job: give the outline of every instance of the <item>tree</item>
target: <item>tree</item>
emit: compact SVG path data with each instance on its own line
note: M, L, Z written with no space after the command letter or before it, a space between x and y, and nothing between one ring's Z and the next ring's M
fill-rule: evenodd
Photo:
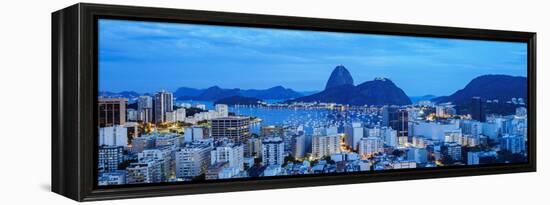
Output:
M323 157L323 160L327 161L328 164L335 164L335 161L330 158L332 157L328 156L324 156L326 157Z
M497 153L498 155L497 162L502 163L515 163L524 162L527 160L525 156L523 154L513 153L507 150L502 150Z
M254 164L261 164L262 160L261 158L254 158Z
M135 159L132 159L124 161L118 165L117 169L120 170L124 170L132 163L133 163L138 161Z
M401 150L397 149L396 149L392 152L392 156L393 155L397 157L402 156L405 152Z
M196 176L192 178L192 181L204 181L205 179L205 174L201 174L201 175Z
M451 165L456 161L452 159L452 157L446 154L443 154L442 161L441 161L444 165L449 166L447 165Z
M284 167L290 162L294 163L298 161L291 155L289 155L284 158L284 162L282 166Z

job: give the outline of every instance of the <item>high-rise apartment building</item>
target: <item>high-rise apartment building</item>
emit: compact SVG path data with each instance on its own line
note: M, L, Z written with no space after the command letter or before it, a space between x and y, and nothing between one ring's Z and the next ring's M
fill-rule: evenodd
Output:
M291 148L292 154L294 158L304 158L306 153L306 136L302 134L303 135L296 135L292 136L292 144Z
M485 113L484 111L482 99L479 97L472 97L469 107L470 114L472 118L473 119L481 122L485 122Z
M282 165L284 162L284 144L282 138L278 137L271 137L264 139L262 142L262 164L265 165Z
M139 96L137 102L138 108L137 110L138 120L145 123L149 123L153 122L153 100L151 96Z
M330 156L331 154L340 153L340 136L338 135L326 135L322 136L313 136L312 143L312 157L316 159L318 159L326 156Z
M284 133L284 131L283 127L279 126L275 126L271 125L269 126L262 126L260 132L260 136L263 137L282 137Z
M408 126L408 111L405 109L401 109L397 107L385 107L383 111L383 119L385 125L392 128L392 129L397 131L397 136L399 146L403 146L409 141L408 137L409 133Z
M210 162L210 153L212 149L210 145L206 144L190 144L176 152L175 156L176 164L176 176L179 178L191 178L203 174L206 170Z
M123 147L121 146L109 146L105 145L103 146L99 146L98 153L98 168L105 171L109 172L114 171L118 169L119 164L123 162Z
M523 136L517 135L504 135L500 140L500 146L502 150L506 150L510 152L515 154L525 152L526 148L526 144Z
M128 144L128 128L125 127L120 125L114 125L116 126L104 127L100 127L98 131L99 131L99 145L120 146L127 146Z
M124 125L126 121L126 105L128 101L126 98L98 98L98 123L99 127L108 127L118 125Z
M155 123L161 123L166 121L166 113L168 112L172 112L173 110L173 97L172 93L163 91L159 91L161 92L156 93L154 97L154 116Z
M231 167L236 169L240 171L244 171L244 149L243 145L239 144L229 143L227 143L220 146L215 147L211 152L210 157L211 155L211 158L210 163L213 164L221 162L228 162L228 167Z
M374 154L381 152L383 152L383 144L384 144L383 140L379 137L365 137L367 138L362 138L359 142L359 154L362 158L366 158Z
M186 115L186 109L184 108L180 108L176 110L176 120L177 122L181 122L185 121Z
M216 118L211 120L211 135L215 140L219 140L225 138L237 143L242 142L246 142L246 141L250 135L250 117L234 116L228 116L230 117Z
M216 104L215 107L216 112L217 112L219 117L228 117L229 110L227 105L225 104Z
M162 169L162 161L149 161L147 162L141 162L131 163L126 169L126 181L128 184L151 183L156 183L163 182L164 178L164 173Z
M448 143L447 145L446 143L447 153L447 154L452 160L457 161L461 160L462 158L462 148L460 144L456 143Z
M357 150L359 141L364 137L364 129L361 123L357 122L355 122L350 125L344 127L345 139L346 144L352 149Z

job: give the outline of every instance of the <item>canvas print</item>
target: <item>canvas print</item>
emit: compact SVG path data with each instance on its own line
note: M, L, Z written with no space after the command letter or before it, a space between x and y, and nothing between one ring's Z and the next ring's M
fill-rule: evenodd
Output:
M510 42L298 30L104 19L98 19L98 52L97 145L97 186L169 183L207 183L228 180L259 180L275 177L313 176L330 174L373 173L399 169L449 169L460 167L527 163L527 90L527 43Z

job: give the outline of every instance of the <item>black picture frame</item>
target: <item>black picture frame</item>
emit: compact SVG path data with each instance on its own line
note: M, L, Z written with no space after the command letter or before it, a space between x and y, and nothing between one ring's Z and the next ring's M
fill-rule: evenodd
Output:
M52 191L77 201L86 201L143 197L239 191L344 184L404 180L528 172L536 172L536 32L522 32L403 24L311 18L235 13L159 8L80 3L52 13L52 162ZM286 178L276 177L257 180L223 181L212 183L203 183L173 184L169 183L144 186L100 187L96 186L96 157L97 115L96 117L98 88L97 59L97 19L103 17L122 19L240 26L361 33L452 38L518 42L525 42L528 46L528 139L527 144L528 162L523 164L504 164L498 165L453 167L445 169L428 169L394 170L371 173L353 173L342 175L328 175Z

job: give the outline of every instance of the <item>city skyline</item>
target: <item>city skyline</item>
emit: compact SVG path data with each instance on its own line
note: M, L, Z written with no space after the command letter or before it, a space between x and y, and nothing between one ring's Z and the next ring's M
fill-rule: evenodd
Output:
M302 31L112 20L99 20L99 91L135 91L139 93L112 94L99 92L97 98L97 186L200 182L279 176L317 175L354 173L369 173L388 170L434 168L527 163L529 158L528 88L525 44L483 41ZM279 87L265 89L280 85L298 91L319 91L308 95ZM438 95L434 98L425 96L415 101L409 96ZM199 88L175 91L177 87ZM224 89L216 88L199 90L216 85Z
M122 91L151 92L164 89L173 91L179 87L205 88L217 85L223 88L264 89L280 85L300 92L322 90L326 79L335 66L342 64L349 69L357 84L379 77L390 78L410 96L433 95L449 95L465 86L469 81L478 76L488 74L502 74L516 76L526 76L526 44L518 43L381 35L356 34L219 26L145 22L118 20L99 20L99 47L99 66L100 90L118 92ZM426 86L417 80L429 75L430 86ZM246 80L232 81L227 78L241 76ZM302 78L305 74L309 78Z

